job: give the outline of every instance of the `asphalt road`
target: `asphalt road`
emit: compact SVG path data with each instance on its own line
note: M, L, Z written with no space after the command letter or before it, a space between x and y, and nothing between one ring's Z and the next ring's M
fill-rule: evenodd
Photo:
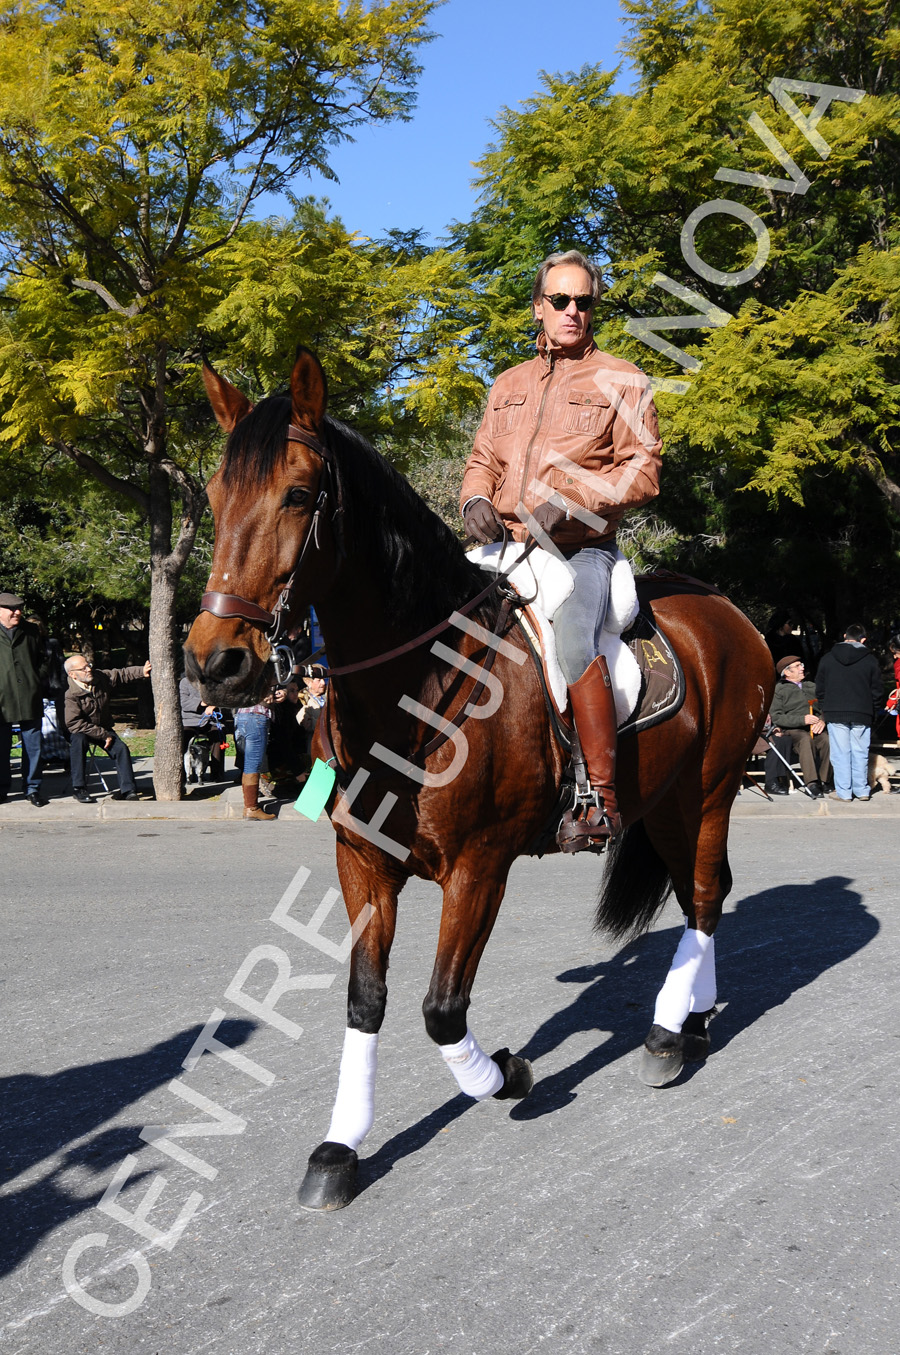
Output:
M364 1191L346 1211L307 1215L295 1202L307 1155L327 1130L344 1024L346 965L335 955L346 928L339 903L320 926L331 952L271 920L299 867L310 871L290 916L307 923L336 879L328 826L277 829L238 822L10 822L2 827L4 916L0 1232L0 1349L13 1355L198 1355L338 1355L527 1355L540 1351L607 1354L884 1355L899 1351L897 1097L891 1077L898 1033L896 820L855 816L738 818L732 828L735 888L717 937L721 1002L710 1060L659 1092L640 1085L633 1068L679 933L679 913L670 903L651 935L620 949L591 933L598 862L581 859L519 862L476 985L470 1024L488 1051L506 1043L533 1058L538 1084L527 1102L474 1104L459 1094L424 1031L420 1012L438 931L439 893L416 883L403 894L381 1045L376 1124L362 1151ZM283 994L276 1009L292 1024L278 1030L225 992L259 947L281 947L303 985ZM217 1034L244 1057L240 1067L208 1052L190 1072L181 1064L215 1009L224 1014ZM179 1161L139 1136L144 1127L210 1120L218 1107L218 1135L170 1140ZM270 957L247 978L243 991L263 1003L277 971Z

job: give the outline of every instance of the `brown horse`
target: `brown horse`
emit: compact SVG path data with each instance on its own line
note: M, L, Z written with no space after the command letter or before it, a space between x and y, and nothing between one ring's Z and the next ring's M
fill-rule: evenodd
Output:
M273 685L272 646L313 603L334 675L314 751L338 773L330 814L337 838L337 870L354 935L345 1039L338 1092L328 1136L312 1154L299 1199L308 1208L339 1208L355 1194L357 1148L372 1124L377 1037L386 1010L386 975L400 891L411 874L438 882L444 894L438 948L424 1007L425 1025L463 1090L476 1097L522 1097L532 1088L531 1066L505 1049L489 1059L468 1029L466 1014L478 965L498 913L512 862L532 846L554 814L568 758L548 719L540 679L496 589L472 607L487 582L452 533L360 436L326 416L326 383L318 360L301 349L291 375L290 397L271 397L255 407L208 367L203 375L215 414L228 435L222 465L208 486L217 532L209 590L186 645L187 672L212 705L238 706L254 702ZM729 812L771 697L774 673L768 651L749 621L721 595L651 580L640 589L642 604L660 623L681 661L686 690L683 706L670 721L619 739L618 786L625 831L612 845L597 921L619 937L647 928L672 888L686 917L685 933L661 993L643 1055L642 1079L659 1087L708 1050L707 1022L716 997L712 938L731 884L726 848Z

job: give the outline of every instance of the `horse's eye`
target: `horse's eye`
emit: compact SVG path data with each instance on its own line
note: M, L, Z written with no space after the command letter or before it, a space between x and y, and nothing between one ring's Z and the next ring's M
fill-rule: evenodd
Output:
M301 487L293 487L285 494L285 506L303 506L308 502L309 496L309 491Z

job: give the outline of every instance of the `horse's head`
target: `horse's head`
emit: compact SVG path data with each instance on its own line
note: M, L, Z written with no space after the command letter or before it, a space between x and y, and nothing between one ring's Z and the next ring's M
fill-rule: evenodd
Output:
M329 455L319 438L327 400L326 380L316 357L300 348L291 376L290 397L272 397L254 407L239 391L205 364L202 375L216 418L228 435L222 464L207 486L215 523L215 544L208 590L185 645L186 673L212 705L238 706L252 703L273 686L272 645L290 633L302 610L330 580L335 564L334 542L325 522L335 513L335 486L327 460Z

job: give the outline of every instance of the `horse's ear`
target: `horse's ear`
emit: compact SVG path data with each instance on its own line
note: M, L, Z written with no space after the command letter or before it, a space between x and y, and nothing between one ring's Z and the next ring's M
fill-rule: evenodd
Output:
M303 346L298 346L290 381L292 408L292 422L306 427L314 432L318 432L327 407L327 381L323 368L315 355Z
M230 433L241 419L251 412L253 405L245 396L212 368L204 358L202 368L202 376L206 391L216 418L223 430Z

